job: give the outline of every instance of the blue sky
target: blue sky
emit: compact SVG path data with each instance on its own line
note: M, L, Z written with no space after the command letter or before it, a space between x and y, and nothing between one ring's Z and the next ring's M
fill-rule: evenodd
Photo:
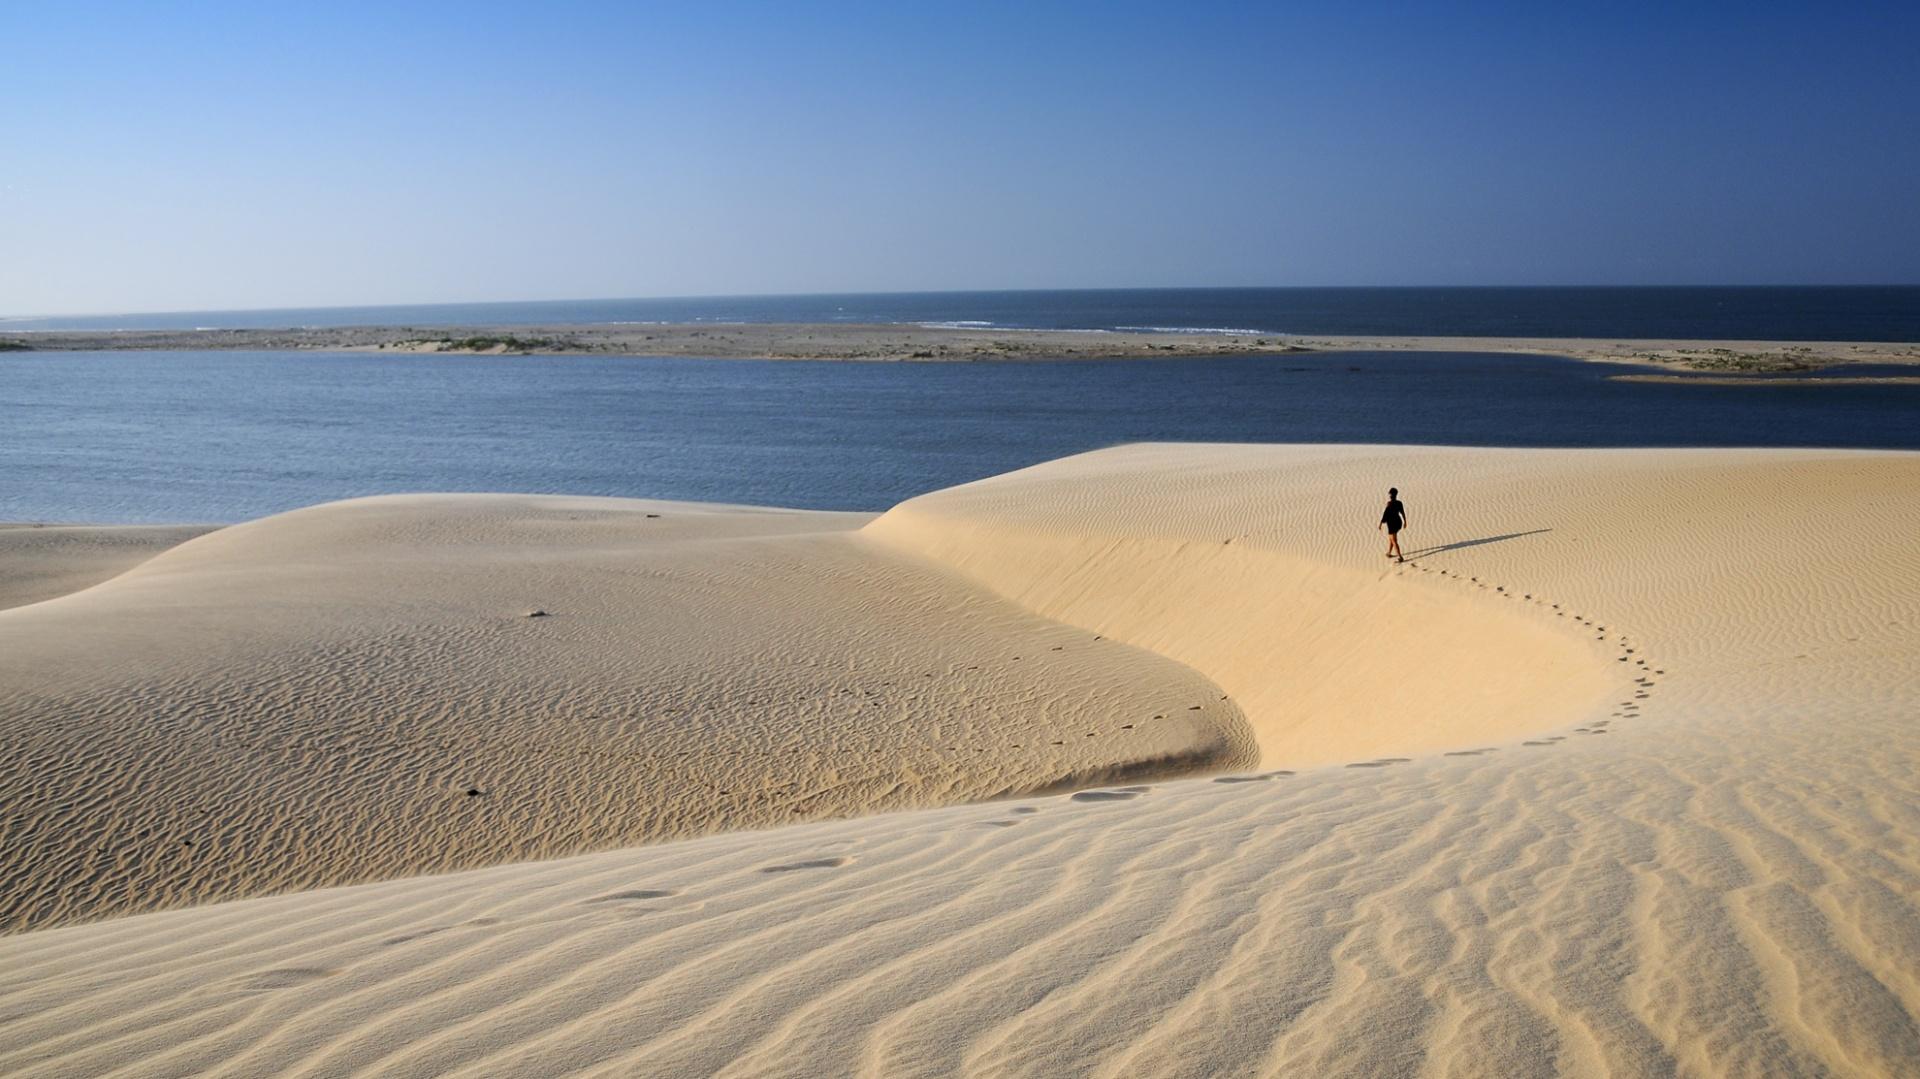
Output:
M1920 5L947 4L709 3L674 4L0 4L0 314L729 293L1105 286L1387 284L1920 283Z

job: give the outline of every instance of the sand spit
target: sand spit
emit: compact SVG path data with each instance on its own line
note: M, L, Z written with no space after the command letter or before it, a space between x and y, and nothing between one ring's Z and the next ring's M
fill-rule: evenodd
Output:
M1285 576L1336 592L1363 577L1396 599L1478 610L1492 618L1486 651L1460 660L1497 677L1538 622L1616 670L1597 715L1545 722L1530 736L1432 753L1379 751L1334 767L1242 769L1210 779L1109 784L1070 794L844 820L109 920L0 939L0 1073L526 1075L1914 1074L1920 1063L1920 740L1913 725L1920 618L1920 550L1912 542L1920 455L1826 451L1556 451L1138 446L1083 456L915 500L872 525L866 541L901 558L969 555L933 523L968 519L972 542L1008 544L1004 565L972 556L953 572L1003 596L1150 634L1149 607L1182 619L1178 566L1161 579L1152 558L1203 559L1202 548L1261 543ZM1406 677L1408 643L1389 602L1380 616L1395 644L1345 657L1294 625L1263 627L1341 666L1350 723L1420 732L1424 688ZM1075 527L1110 540L1107 589L1042 582L1033 567ZM1389 567L1373 548L1370 505L1386 482L1401 485L1413 516L1414 566ZM1353 627L1318 594L1286 610L1258 593L1226 612L1248 634L1265 618ZM1214 679L1251 678L1257 668L1224 635L1188 648ZM1254 730L1284 729L1270 695L1244 704ZM1293 564L1327 558L1324 578Z
M1417 350L1545 354L1664 370L1715 372L1745 381L1848 365L1920 365L1920 343L1737 341L1411 336L1343 336L1237 333L1172 333L1049 331L885 324L673 324L421 327L394 326L182 331L60 331L17 335L22 343L44 350L111 350L134 349L370 350L401 353L536 354L598 353L682 357L943 362L1235 356L1323 351Z

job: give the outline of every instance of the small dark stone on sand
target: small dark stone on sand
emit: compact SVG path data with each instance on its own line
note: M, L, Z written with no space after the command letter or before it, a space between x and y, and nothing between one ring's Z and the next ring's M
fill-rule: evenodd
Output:
M537 618L548 617L548 613L542 609L534 609L526 612L524 616L528 618Z
M465 793L468 797L475 797L483 795L484 792L477 788L468 788Z

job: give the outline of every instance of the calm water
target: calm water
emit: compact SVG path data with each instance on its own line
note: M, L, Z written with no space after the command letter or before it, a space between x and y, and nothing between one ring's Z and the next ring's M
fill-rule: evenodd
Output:
M1220 360L906 365L585 357L461 357L212 352L0 353L0 521L230 521L336 498L405 490L563 492L876 510L914 494L1125 440L1352 441L1550 446L1795 445L1920 448L1920 386L1734 387L1606 382L1606 367L1545 358L1470 354L1361 353Z
M1395 288L1175 289L972 292L570 301L0 319L0 332L69 329L275 328L292 326L589 324L667 322L794 322L923 323L1075 330L1147 329L1277 333L1896 341L1920 341L1920 286L1885 287Z

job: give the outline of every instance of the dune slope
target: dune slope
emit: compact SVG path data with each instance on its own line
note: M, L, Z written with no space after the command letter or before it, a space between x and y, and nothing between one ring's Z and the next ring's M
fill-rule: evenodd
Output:
M0 723L11 751L0 760L0 927L19 929L227 898L481 866L813 818L946 804L1129 775L1232 766L1256 753L1235 706L1213 685L1176 662L1030 615L930 564L880 547L851 530L867 517L532 496L406 496L330 504L212 532L77 595L0 613Z
M1018 549L965 570L1002 593L1148 634L1149 619L1093 607L1098 590L1040 583L1028 521L1068 535L1058 502L1023 509L1008 485L1090 485L1087 531L1116 534L1111 567L1135 567L1185 521L1214 527L1233 473L1259 504L1311 504L1318 492L1403 487L1424 554L1413 568L1362 571L1389 599L1462 605L1495 619L1481 667L1508 663L1507 643L1536 623L1592 649L1618 693L1557 731L1465 748L822 823L126 918L0 939L0 1070L12 1074L588 1075L1909 1074L1920 1068L1920 752L1912 672L1920 647L1920 554L1909 541L1920 511L1886 492L1915 489L1920 455L1813 451L1525 451L1312 447L1122 447L934 497L950 520L979 498L982 535L1016 536ZM1264 545L1340 575L1371 559L1362 539L1348 552L1332 525L1277 530ZM874 542L932 551L921 521L881 521ZM1123 575L1111 583L1179 617L1180 592ZM1226 638L1190 647L1240 678ZM1249 723L1286 734L1285 712L1250 702ZM1378 649L1379 669L1342 668L1392 685L1396 651ZM1126 544L1126 518L1150 538Z
M1445 571L1451 551L1506 545L1569 553L1598 536L1557 535L1522 485L1480 478L1488 453L1425 451L1416 465L1400 450L1345 447L1229 450L1206 446L1135 446L1056 462L909 500L865 528L867 534L949 565L1029 610L1176 658L1221 684L1246 711L1270 767L1336 763L1380 753L1442 751L1603 715L1606 701L1631 682L1618 667L1619 635L1584 631L1573 596L1549 598L1548 586L1507 596L1505 586L1468 579L1471 589L1421 587L1406 568L1384 559L1385 537L1372 529L1390 484L1408 485L1414 523L1402 551L1428 550L1435 571ZM1473 589L1522 602L1491 605L1467 601Z

